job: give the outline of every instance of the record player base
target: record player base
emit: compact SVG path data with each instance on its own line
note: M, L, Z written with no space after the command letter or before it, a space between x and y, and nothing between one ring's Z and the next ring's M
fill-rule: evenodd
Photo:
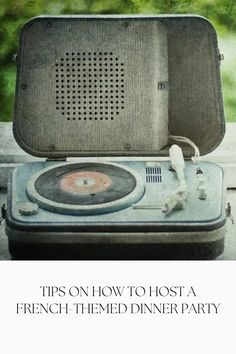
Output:
M93 233L82 234L70 233L64 233L61 235L55 232L47 232L42 238L42 233L14 230L7 227L7 233L9 237L9 249L13 259L26 260L203 260L214 259L224 251L224 245L225 225L219 229L210 231L190 232L182 232L140 233L136 234L120 233L105 234ZM65 239L62 242L61 238Z

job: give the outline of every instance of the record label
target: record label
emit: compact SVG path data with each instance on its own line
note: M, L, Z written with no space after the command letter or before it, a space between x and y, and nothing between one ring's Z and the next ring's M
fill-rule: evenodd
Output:
M61 188L66 191L74 193L82 193L87 194L92 193L96 193L104 191L108 188L109 188L112 182L110 178L106 175L102 173L90 171L84 171L82 172L77 172L66 175L65 177L61 179L60 184Z

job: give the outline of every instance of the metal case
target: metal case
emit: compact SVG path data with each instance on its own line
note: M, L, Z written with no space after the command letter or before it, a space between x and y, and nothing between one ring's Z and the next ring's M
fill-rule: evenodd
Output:
M144 212L141 218L131 211L132 207L99 216L81 218L42 211L40 216L21 217L16 206L21 201L27 201L26 188L27 181L33 173L53 164L59 159L70 157L88 158L94 157L97 162L108 156L110 160L131 167L141 175L145 184L145 168L150 163L159 164L166 175L165 184L151 187L159 194L161 187L165 193L176 185L176 180L168 174L168 162L157 162L160 157L168 156L168 135L181 135L192 139L198 146L202 155L214 150L223 138L225 128L219 70L220 58L215 30L207 20L198 16L86 16L37 17L28 22L22 30L19 49L14 124L14 135L19 145L32 155L49 158L55 162L26 164L15 170L9 182L7 217L7 231L11 253L18 258L52 258L133 259L203 259L215 257L223 251L225 215L223 174L219 166L203 163L203 167L209 173L213 200L207 204L205 216L203 210L199 220L200 203L196 202L196 213L192 212L195 203L192 198L187 212L163 220L152 211ZM193 152L184 144L184 154L187 159ZM191 163L187 163L188 169L192 171ZM145 185L151 196L150 186Z

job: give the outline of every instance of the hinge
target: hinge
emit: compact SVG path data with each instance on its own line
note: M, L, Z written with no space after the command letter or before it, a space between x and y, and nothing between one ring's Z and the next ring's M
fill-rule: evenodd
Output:
M16 63L17 63L18 58L18 54L16 53L14 53L12 57L13 62Z
M221 53L219 49L218 50L218 57L220 62L224 60L224 54Z
M224 59L224 54L220 53L219 52L219 57L220 61L223 61Z

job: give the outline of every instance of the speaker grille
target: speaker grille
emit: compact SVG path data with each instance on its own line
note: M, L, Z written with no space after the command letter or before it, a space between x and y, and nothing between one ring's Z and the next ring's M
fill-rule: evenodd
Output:
M78 120L112 120L119 116L121 112L125 107L125 84L124 63L112 52L66 52L65 55L58 59L55 64L55 80L56 94L55 98L56 106L56 110L69 121Z
M162 176L161 167L146 167L146 183L162 183Z

